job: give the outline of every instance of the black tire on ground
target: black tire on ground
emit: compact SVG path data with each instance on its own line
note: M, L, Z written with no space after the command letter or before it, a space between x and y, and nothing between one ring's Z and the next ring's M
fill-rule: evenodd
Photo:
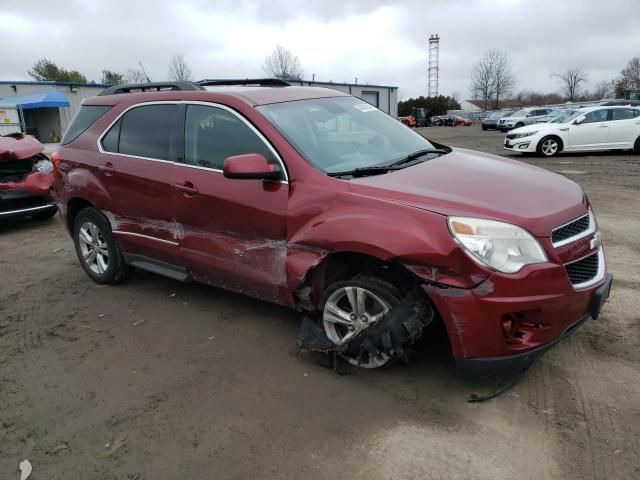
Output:
M556 156L562 149L562 142L558 137L550 135L552 136L543 137L539 142L536 148L536 151L539 156L546 157L550 158Z
M634 153L639 154L640 154L640 137L638 137L635 142L634 147Z
M76 252L79 260L86 273L96 282L102 284L115 284L126 278L129 272L129 268L124 259L122 252L119 247L112 232L109 220L98 209L91 207L87 207L80 211L77 215L74 222L72 231ZM92 269L83 256L80 237L80 229L91 224L95 226L96 242L100 243L107 253L106 268L97 267L98 262L94 263L99 271Z
M484 131L488 130L487 129L487 128L483 126L482 129Z
M36 220L42 221L50 219L55 216L58 212L57 209L51 209L53 210L48 210L43 212L37 213L32 214L31 217L32 218Z
M515 128L519 128L524 126L525 125L521 122L518 122L515 126Z

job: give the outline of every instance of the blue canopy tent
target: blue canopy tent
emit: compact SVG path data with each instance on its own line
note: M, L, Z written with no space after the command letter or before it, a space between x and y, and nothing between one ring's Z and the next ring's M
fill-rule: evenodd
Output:
M70 107L70 104L66 97L61 93L56 91L48 91L50 92L35 93L35 94L6 97L0 99L0 104L5 104L18 105L24 110L43 108L47 108Z
M70 107L70 102L63 94L57 91L47 91L38 93L6 97L0 98L0 105L15 105L20 113L22 129L25 133L34 136L43 142L58 142L61 135L61 124L59 108L66 108Z

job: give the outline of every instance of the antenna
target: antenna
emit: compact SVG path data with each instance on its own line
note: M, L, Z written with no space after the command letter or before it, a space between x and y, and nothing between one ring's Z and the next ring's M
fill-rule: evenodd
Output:
M433 97L438 96L439 78L439 44L440 38L438 34L432 34L429 38L428 61L428 97Z
M138 61L139 65L140 65L141 69L145 76L147 81L147 83L151 83L151 80L147 74L141 62L142 61Z

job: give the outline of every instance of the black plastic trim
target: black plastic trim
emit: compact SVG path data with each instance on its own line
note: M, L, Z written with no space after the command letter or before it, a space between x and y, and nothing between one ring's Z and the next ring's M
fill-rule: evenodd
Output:
M123 253L126 263L134 267L171 278L179 281L186 282L191 281L191 276L186 268L163 262L143 255Z

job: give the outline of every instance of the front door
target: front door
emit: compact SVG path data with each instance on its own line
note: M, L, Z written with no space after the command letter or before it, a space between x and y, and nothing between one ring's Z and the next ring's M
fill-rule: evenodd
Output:
M143 104L126 111L100 140L101 156L98 172L110 195L109 208L105 213L110 219L114 233L123 250L130 255L138 255L150 259L176 265L180 264L176 227L173 217L171 190L174 165L170 160L175 143L172 134L178 106L174 104Z
M285 266L286 252L286 216L289 186L285 179L284 167L273 149L256 130L241 116L227 107L189 103L186 107L184 126L184 164L176 166L174 177L173 199L176 220L182 230L179 241L179 249L193 277L207 283L279 303L287 303ZM275 181L228 179L222 175L223 162L227 157L246 153L259 153L283 170L283 181Z
M609 126L608 117L609 109L602 109L589 112L582 123L578 124L574 124L569 127L569 145L567 149L574 149L578 150L583 149L601 149L607 147Z

